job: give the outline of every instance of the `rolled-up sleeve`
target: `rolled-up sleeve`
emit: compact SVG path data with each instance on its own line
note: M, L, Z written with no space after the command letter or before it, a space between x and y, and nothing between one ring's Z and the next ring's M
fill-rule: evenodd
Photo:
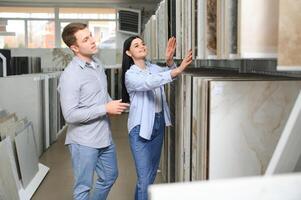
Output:
M82 123L86 123L90 121L90 120L94 120L106 114L106 111L105 104L94 105L89 107L82 107L81 108L79 98L80 100L80 86L79 82L75 79L69 78L64 77L66 76L61 76L59 85L58 87L58 91L60 95L61 108L62 108L63 115L67 123L73 124Z
M171 70L166 71L155 74L148 74L140 72L132 71L131 72L130 70L126 72L125 77L125 84L128 91L128 92L135 91L145 91L152 90L172 81L171 72Z

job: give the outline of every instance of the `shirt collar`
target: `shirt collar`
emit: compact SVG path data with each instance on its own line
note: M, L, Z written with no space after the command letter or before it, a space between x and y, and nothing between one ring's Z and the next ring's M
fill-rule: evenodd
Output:
M146 68L145 69L141 69L141 68L134 64L131 66L132 68L140 72L143 72L151 70L150 69L150 62L146 61L145 64L146 64Z
M84 61L77 56L76 56L72 59L77 63L78 63L81 68L84 69L86 67L93 67L90 65L91 64ZM97 60L94 55L93 57L92 55L92 62L96 63L96 66L99 67L99 63L98 65Z

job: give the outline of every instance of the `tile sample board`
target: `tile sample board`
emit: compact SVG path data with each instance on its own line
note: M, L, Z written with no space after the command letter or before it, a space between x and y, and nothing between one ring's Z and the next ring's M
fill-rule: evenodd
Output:
M209 131L208 135L209 143L209 179L230 178L242 176L260 175L264 173L271 158L284 127L301 87L301 81L281 81L277 80L263 81L232 81L214 80L209 83Z
M43 108L43 92L42 81L35 76L31 75L21 75L17 76L9 76L5 78L0 78L0 89L1 93L0 100L0 105L4 107L11 112L16 112L17 116L21 118L26 117L30 121L32 121L34 127L35 133L35 138L37 146L38 155L41 155L43 151L43 140L44 134L43 125L44 121Z
M5 140L0 142L0 186L3 190L3 192L0 196L6 197L3 199L15 200L19 200L18 189L18 187L15 178L12 166L10 161L9 154L7 147L8 146L4 143L6 142Z
M19 132L15 138L15 140L17 152L21 175L23 187L26 188L30 182L34 177L37 173L39 169L38 166L38 157L36 151L36 147L34 139L33 127L32 123L28 123L24 129Z
M238 0L238 52L241 58L277 58L278 31L279 0Z
M279 30L278 37L278 63L277 70L300 71L301 69L301 55L300 57L301 49L301 39L300 35L301 29L301 1L297 0L279 0L279 23L278 32Z
M217 0L206 0L206 10L205 10L207 22L206 20L206 33L205 31L206 37L206 57L208 58L212 58L216 57L217 51Z

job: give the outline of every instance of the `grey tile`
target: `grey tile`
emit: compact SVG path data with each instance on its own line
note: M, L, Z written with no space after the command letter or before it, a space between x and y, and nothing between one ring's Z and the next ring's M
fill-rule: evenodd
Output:
M1 93L0 98L0 105L4 107L9 110L15 111L19 117L27 117L33 124L35 132L35 139L37 143L37 148L39 157L43 151L43 116L43 108L42 99L43 101L42 95L43 93L42 82L39 77L40 75L20 75L18 76L8 76L10 77L0 79L0 89ZM13 89L6 86L8 85L14 85Z
M38 158L36 150L36 145L34 139L33 131L33 127L31 122L29 122L22 131L19 132L15 138L15 140L17 152L21 175L22 181L24 188L26 188L32 179L36 174L38 171Z
M2 193L0 196L2 196L7 200L17 200L19 199L18 192L17 184L14 176L13 171L8 152L7 145L5 144L6 140L0 142L0 185L3 190L4 191L0 191Z

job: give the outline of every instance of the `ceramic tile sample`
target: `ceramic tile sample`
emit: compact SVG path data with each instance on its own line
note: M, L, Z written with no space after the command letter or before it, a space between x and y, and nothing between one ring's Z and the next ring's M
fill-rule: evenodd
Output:
M4 194L1 195L5 197L5 199L13 200L17 200L19 199L18 192L17 183L16 183L12 168L12 166L10 162L10 159L8 154L7 147L4 143L5 143L5 141L1 141L0 144L0 185L3 190Z
M21 187L21 181L20 183L21 178L19 164L17 158L16 150L15 145L15 141L14 143L13 139L9 136L4 139L3 142L6 147L7 154L9 158L15 182L16 182L17 187L18 191Z
M151 20L151 28L152 40L151 44L152 48L151 46L152 52L152 59L157 59L158 57L158 46L157 29L157 19L156 15L152 15Z
M237 32L238 20L237 22L238 16L238 0L228 0L228 5L229 13L228 20L229 26L228 30L229 34L227 38L226 36L226 41L229 41L229 43L227 47L230 49L227 51L231 53L229 54L237 54Z
M33 132L33 128L32 123L28 123L24 129L20 132L19 132L15 138L15 140L17 152L21 175L22 179L23 186L25 189L38 171L38 157L36 151L34 137Z
M207 20L205 13L206 1L204 0L198 0L197 3L197 58L202 59L206 58L205 57L206 40L205 27Z
M217 47L217 5L217 0L207 0L206 9L206 15L207 19L206 26L206 43L207 51L206 56L212 56L216 55Z
M301 128L301 92L300 92L288 119L285 125L285 127L282 133L272 157L266 170L265 175L272 175L282 173L290 173L295 171L298 161L301 156L301 148L300 150L301 142L301 136L300 132Z
M32 121L34 127L35 133L35 138L37 145L38 155L41 155L43 151L43 140L44 134L43 125L44 121L43 110L43 102L42 104L43 96L43 91L42 82L39 77L39 75L21 75L17 76L11 76L4 78L0 78L0 89L1 93L0 98L0 105L4 107L11 112L15 112L21 118L27 117L28 121ZM14 89L7 87L7 85L13 85ZM22 101L19 100L22 99Z
M210 92L209 147L209 179L214 179L235 177L242 176L259 175L264 173L271 158L282 131L301 87L301 81L210 81Z
M300 36L301 28L301 11L300 13L301 6L301 2L298 0L279 0L279 18L278 53L278 63L277 70L296 70L301 71L301 59L300 55L301 51L301 40Z
M52 78L50 79L49 80L49 101L50 105L49 106L49 113L50 119L49 117L50 131L50 142L51 144L56 141L57 137L58 127L58 121L57 123L58 117L58 111L57 113L58 106L57 97L58 99L57 90L56 78Z
M217 17L218 21L217 26L217 44L218 44L217 48L218 58L226 59L227 58L234 58L237 53L237 16L238 12L237 8L238 2L237 0L222 0L217 2L218 8Z
M179 200L187 199L192 200L198 200L202 199L209 200L253 200L257 199L272 200L299 200L301 196L301 192L300 188L301 182L301 173L296 173L294 174L289 174L267 177L263 176L255 177L224 180L219 180L195 182L168 184L159 184L151 185L149 189L149 197L153 200L164 200L168 199Z
M176 137L175 146L175 174L175 180L178 181L184 181L184 173L183 175L184 167L184 158L183 139L184 141L182 129L183 131L183 123L184 117L183 108L184 90L183 86L184 84L183 75L182 75L177 78L177 83L175 94L177 98L177 99L175 107L175 133Z
M183 16L182 9L182 0L176 0L176 28L176 58L181 59L183 55L182 54L182 33L183 29L182 14Z
M239 12L238 19L238 38L238 50L241 58L273 58L277 57L278 30L278 18L279 0L239 0L238 7Z

